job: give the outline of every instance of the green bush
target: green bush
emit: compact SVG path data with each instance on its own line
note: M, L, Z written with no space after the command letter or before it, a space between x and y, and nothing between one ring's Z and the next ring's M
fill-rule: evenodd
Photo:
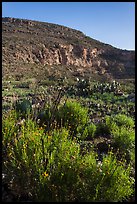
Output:
M67 101L66 104L60 107L59 108L58 112L57 119L61 126L63 126L67 128L71 131L72 134L76 134L77 132L77 128L80 126L84 127L87 122L88 118L88 110L80 105L78 102L74 101Z
M35 123L29 119L26 120L23 124L19 124L15 121L13 117L11 117L12 125L12 130L13 128L12 135L11 135L10 130L11 130L11 126L3 127L3 146L4 150L6 147L6 152L4 152L4 155L3 160L4 158L3 170L7 172L9 178L11 181L13 177L14 179L13 184L18 185L18 187L22 189L22 193L26 189L28 189L35 194L35 187L36 185L39 173L43 168L43 156L41 139L43 135L43 130L41 130L37 128ZM10 136L8 139L8 142L7 140L7 136ZM8 134L6 133L10 133L10 135ZM26 182L23 181L28 181Z
M118 148L123 149L126 151L128 149L130 149L134 147L135 143L135 131L133 129L131 130L126 129L125 127L121 127L121 128L113 130L112 133L113 138L114 142Z
M106 136L110 135L112 127L116 126L114 125L116 124L112 123L111 119L110 121L110 116L106 116L104 120L105 121L101 121L97 123L96 128L95 135L98 136Z
M125 168L125 164L121 162L118 162L115 156L112 152L109 152L108 155L104 156L102 162L100 161L97 162L96 154L92 152L83 157L82 164L79 169L80 175L79 182L76 191L77 197L79 201L86 202L116 202L121 201L129 196L133 194L134 190L133 189L134 179L133 181L130 177L131 169L129 165L126 170Z
M131 168L129 165L126 169L124 162L118 162L115 156L112 152L109 152L107 156L106 154L103 158L102 165L99 165L99 169L98 169L101 174L101 178L100 178L96 188L95 200L97 200L103 202L103 201L108 202L114 202L123 201L124 198L125 200L128 196L133 194L134 190L133 189L134 181L130 176L131 172Z
M97 123L96 127L97 126L95 134L97 136L109 136L111 134L111 130L117 128L117 125L112 121L111 120L110 116L106 116L104 121L102 121L98 123Z
M9 181L12 181L12 187L17 186L20 193L28 192L31 194L34 201L45 202L73 202L77 201L92 202L97 201L104 202L111 201L115 202L122 201L130 196L134 193L134 186L133 188L134 180L130 176L131 170L130 165L126 166L124 162L118 161L113 153L111 152L104 156L102 161L98 161L98 155L93 150L83 155L80 154L80 146L75 137L74 136L73 141L70 137L70 130L63 128L57 130L53 129L45 133L43 128L39 128L33 120L27 118L23 124L18 124L18 122L15 111L11 111L7 116L3 116L2 127L3 138L2 142L3 148L2 147L3 159L3 170L7 175ZM86 124L85 120L82 124Z
M128 128L133 128L134 126L134 120L130 117L123 114L117 114L117 115L112 118L111 118L119 127L124 126Z
M78 144L76 141L69 139L69 132L65 129L64 128L61 130L56 130L52 131L51 136L52 137L48 152L50 152L49 162L47 166L47 172L49 172L49 177L50 179L47 187L50 192L50 196L52 196L47 199L50 201L62 202L65 201L73 201L75 195L73 191L77 182L78 176L77 171L78 173L78 168L81 158L79 152L80 154L80 148ZM43 179L43 194L42 191L39 199L38 197L38 200L43 199L40 201L45 201L45 190L45 182Z
M93 139L96 131L96 125L93 123L89 124L86 124L85 127L81 126L80 125L77 129L77 135L80 139L84 140L85 139Z
M113 132L114 132L118 131L120 127L123 128L125 127L127 130L127 128L130 129L134 127L134 122L132 118L122 114L118 114L114 116L106 116L103 122L98 123L97 126L96 135L109 135Z
M93 138L96 130L96 125L92 123L87 126L88 132L88 138Z
M16 130L16 133L12 134L12 139L11 136L8 142L6 133L9 132L8 127L3 129L3 149L7 148L7 150L4 154L3 162L3 171L8 174L9 182L14 176L13 186L17 185L20 190L20 193L24 193L25 190L33 195L33 199L36 201L61 201L66 200L72 186L75 181L77 170L78 161L80 160L79 153L79 145L74 141L68 139L69 135L68 131L64 129L60 130L54 130L49 133L45 134L43 128L38 128L32 120L28 119L25 124L21 126L20 132ZM60 189L61 185L63 187Z
M17 113L13 110L9 110L7 114L3 114L2 119L2 130L3 142L5 147L12 141L14 134L16 134L18 130L17 123Z

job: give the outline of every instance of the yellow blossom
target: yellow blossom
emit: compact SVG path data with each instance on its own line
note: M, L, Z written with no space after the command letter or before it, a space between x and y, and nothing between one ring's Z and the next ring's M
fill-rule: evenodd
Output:
M48 177L49 174L46 172L45 171L42 175L45 177Z
M105 173L109 175L110 174L108 171Z
M9 157L13 154L10 152L9 155Z

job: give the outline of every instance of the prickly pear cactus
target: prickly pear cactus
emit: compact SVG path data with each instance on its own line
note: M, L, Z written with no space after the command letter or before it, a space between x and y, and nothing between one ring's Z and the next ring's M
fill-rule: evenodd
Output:
M28 113L30 113L32 110L32 105L30 101L26 99L25 99L21 101L19 101L17 102L15 108L17 112L24 116Z

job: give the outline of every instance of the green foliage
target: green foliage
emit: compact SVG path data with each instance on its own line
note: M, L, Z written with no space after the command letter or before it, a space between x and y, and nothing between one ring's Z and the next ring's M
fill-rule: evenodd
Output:
M17 122L17 115L15 111L11 110L6 114L3 114L2 121L2 132L4 140L3 140L5 148L12 140L12 136L13 138L14 134L16 134L18 129L16 124Z
M134 120L130 117L123 114L118 114L114 117L112 118L114 119L111 118L119 127L124 126L127 128L133 128L134 126Z
M97 127L96 130L95 134L96 136L103 135L101 136L108 135L109 135L109 130L108 126L105 126L107 125L102 122L99 122L96 127Z
M92 152L83 157L83 164L80 169L81 173L80 181L78 185L79 185L76 192L78 193L79 200L85 202L92 202L96 201L101 202L116 202L121 201L133 193L133 185L134 181L130 178L130 170L131 172L130 165L126 170L124 167L124 163L120 162L118 163L116 158L111 151L110 153L109 151L108 155L104 156L103 161L99 161L97 162L96 156L97 155Z
M69 128L72 134L77 133L77 129L79 126L84 127L87 122L88 118L88 113L87 109L81 106L78 102L74 101L67 101L64 105L59 107L58 114L58 120L61 125L68 128L68 130Z
M129 130L124 127L123 127L116 129L111 132L113 136L113 139L115 143L117 146L118 147L121 149L125 150L133 148L135 144L135 131L133 130Z
M24 117L32 111L32 106L31 102L27 99L23 99L22 101L17 101L15 105L16 112L20 114L20 115Z
M34 121L28 118L22 123L18 123L15 110L11 112L3 117L3 125L2 129L3 137L3 171L6 172L9 181L14 177L12 185L18 187L22 193L26 191L33 195L33 200L41 202L66 202L83 201L87 202L100 201L100 202L113 201L118 202L133 194L133 186L134 180L130 178L130 166L126 167L124 162L118 162L116 158L111 152L103 158L102 162L98 160L98 155L93 150L83 156L80 153L80 146L76 138L71 139L69 130L62 128L57 130L53 129L45 133L43 128L39 128ZM93 134L94 131L93 124L89 129Z
M116 124L113 122L111 120L110 116L106 116L104 120L104 121L99 122L97 125L96 133L95 133L98 137L98 135L107 136L111 134L111 130L117 128Z
M112 138L113 144L114 147L119 150L121 155L124 154L127 161L129 164L129 162L132 163L134 159L132 159L133 157L133 153L135 146L135 135L134 126L134 122L132 118L125 115L124 115L119 114L112 117L106 117L106 123L108 128L109 126L109 132Z
M101 174L101 178L100 178L96 188L95 200L102 201L116 202L121 201L126 198L133 193L133 189L132 189L134 182L130 177L131 169L129 165L126 170L124 167L124 163L122 162L117 162L117 160L113 153L109 151L108 155L104 156L103 159L102 164L100 164L98 169Z
M104 120L104 122L101 122L97 124L97 126L96 135L100 135L98 134L105 135L109 135L114 133L120 130L121 127L121 130L125 128L128 129L127 132L130 132L130 129L133 129L134 125L134 120L130 117L123 114L118 114L114 116L106 116Z
M96 129L96 125L92 123L90 125L89 124L87 128L88 130L88 136L89 138L93 138L95 134Z
M79 146L76 142L69 139L69 132L65 129L60 130L56 130L51 133L51 141L50 145L48 149L48 152L52 152L50 154L49 162L47 166L47 171L49 172L50 180L48 183L48 189L52 190L51 195L52 193L51 199L49 196L49 200L54 199L52 200L57 202L60 201L68 201L74 198L69 198L71 197L71 193L73 193L73 186L75 186L77 181L78 174L77 174L79 163L81 158L79 154L80 150ZM43 197L42 201L45 201L45 197L44 190L45 186L45 182L43 179L43 192L38 200L42 198Z
M81 140L88 139L93 139L96 131L96 125L92 123L91 124L87 124L83 127L84 126L79 126L77 129L78 135L77 133L77 137L81 139Z
M132 118L125 115L119 114L114 116L108 117L107 115L106 120L106 124L108 128L109 126L109 132L112 136L114 141L117 146L117 147L127 150L125 149L129 149L133 147L135 142L135 132L133 128L134 128L134 122Z
M6 173L8 182L12 182L12 190L17 187L19 192L32 194L32 200L36 201L53 202L115 202L127 200L134 194L135 158L135 143L134 120L126 115L134 117L133 113L134 109L134 104L125 100L123 96L115 96L113 92L109 95L108 85L105 87L101 85L101 90L103 90L103 94L97 93L92 94L92 98L85 98L82 90L79 96L78 88L80 92L79 80L74 87L74 92L73 99L70 99L68 92L69 84L63 89L68 93L66 102L66 95L58 94L58 88L63 88L63 85L59 86L48 86L43 89L40 85L37 93L35 103L31 110L31 100L22 100L17 102L17 106L15 110L3 111L2 124L2 133L3 137L2 144L2 159L3 172ZM8 89L4 93L5 101L7 96L11 97L14 89L9 95ZM6 81L5 88L9 89L11 83ZM106 147L106 151L102 153L102 146ZM89 86L84 81L81 86ZM26 98L28 92L24 92L24 98ZM109 152L109 144L113 152ZM125 115L121 114L124 109ZM35 94L30 94L33 98ZM37 124L39 120L42 124ZM15 85L13 81L11 85ZM17 90L21 93L20 89Z

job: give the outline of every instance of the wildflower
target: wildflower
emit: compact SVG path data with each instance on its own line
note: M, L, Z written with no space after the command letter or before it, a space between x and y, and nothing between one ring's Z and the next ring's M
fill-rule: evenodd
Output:
M48 139L51 139L51 137L52 136L48 135Z
M26 144L23 144L23 148L25 149L26 148Z
M9 155L9 157L13 154L10 152Z
M102 166L102 162L100 161L99 160L97 166L100 167Z
M102 170L103 169L99 168L99 172L102 172Z
M106 174L110 175L109 174L111 173L107 171Z
M72 159L75 159L75 156L71 156Z
M37 132L35 132L35 135L38 136L40 134Z
M42 177L48 177L50 175L46 172L45 171L42 175L44 176Z
M109 163L109 160L105 160L105 163Z
M6 174L2 173L2 178L3 180L6 176Z

